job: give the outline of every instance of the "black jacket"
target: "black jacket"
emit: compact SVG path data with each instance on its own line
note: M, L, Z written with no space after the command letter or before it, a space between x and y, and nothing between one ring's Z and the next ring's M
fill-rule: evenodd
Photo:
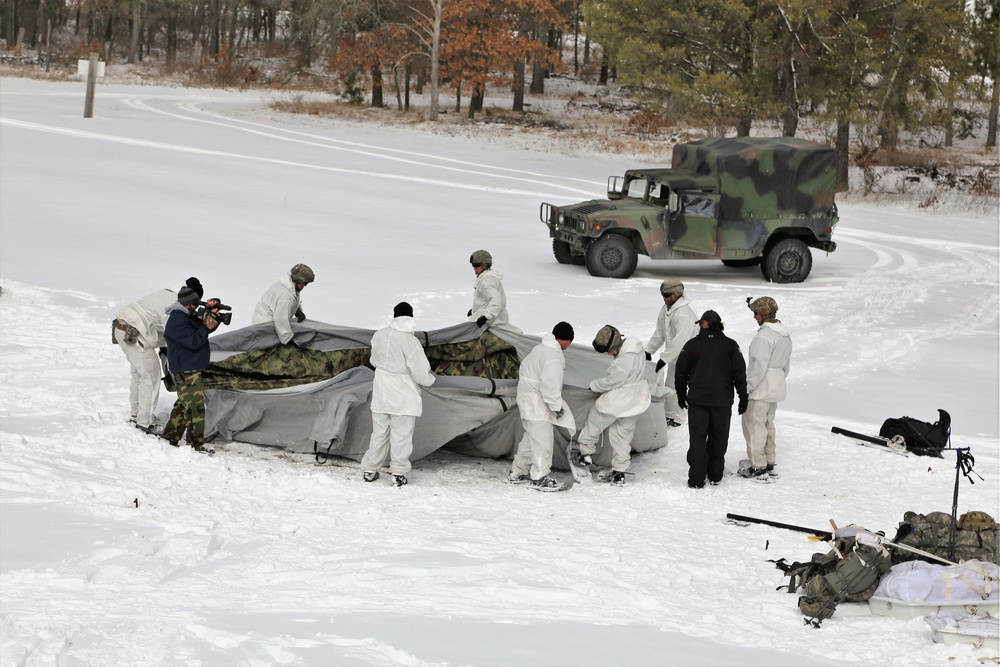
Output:
M675 387L679 399L692 405L711 406L733 406L734 387L741 401L747 401L746 364L738 344L720 331L713 329L700 329L698 334L684 345L677 359L675 371Z

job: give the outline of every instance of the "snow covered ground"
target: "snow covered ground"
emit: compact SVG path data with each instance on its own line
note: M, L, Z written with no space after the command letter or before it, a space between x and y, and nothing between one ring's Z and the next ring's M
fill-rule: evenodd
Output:
M817 528L854 523L892 534L905 511L951 511L955 460L896 456L830 433L831 426L875 434L885 418L907 415L933 422L939 407L952 413L954 444L971 447L982 482L960 484L959 512L1000 508L998 221L842 203L837 253L816 256L811 277L801 285L765 285L757 269L729 269L716 262L653 262L641 257L637 275L626 281L603 280L555 262L537 207L602 195L607 176L641 164L631 156L556 151L511 127L470 136L276 115L253 93L99 85L94 119L82 119L84 84L1 79L0 98L0 665L17 665L970 665L996 661L997 649L933 644L927 624L865 615L865 606L843 607L818 630L806 626L771 559L805 560L824 547L797 532L727 523L727 511ZM686 488L686 430L678 429L665 449L636 457L626 487L578 486L564 494L543 494L502 483L508 463L440 453L416 462L407 487L363 483L353 461L316 467L310 458L220 441L215 458L170 448L128 426L128 365L110 339L109 322L122 305L192 275L234 308L233 327L245 325L260 294L296 262L312 265L318 278L302 295L311 319L374 328L386 325L398 300L414 304L418 329L440 328L465 319L474 277L467 258L476 248L488 248L505 280L513 324L538 335L565 318L585 346L605 322L646 339L661 303L656 286L668 275L682 278L697 311L715 308L745 350L756 328L744 299L765 294L775 297L796 344L787 400L778 411L780 481L767 486L728 476L719 488ZM746 455L738 421L733 420L728 467ZM159 413L166 415L172 395L162 394Z

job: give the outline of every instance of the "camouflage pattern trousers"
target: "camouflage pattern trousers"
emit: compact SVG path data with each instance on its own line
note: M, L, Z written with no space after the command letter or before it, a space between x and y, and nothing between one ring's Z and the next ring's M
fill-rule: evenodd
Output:
M172 444L178 443L187 431L187 444L193 447L203 447L205 423L204 390L202 381L201 370L173 374L177 395L177 399L161 437L167 440Z

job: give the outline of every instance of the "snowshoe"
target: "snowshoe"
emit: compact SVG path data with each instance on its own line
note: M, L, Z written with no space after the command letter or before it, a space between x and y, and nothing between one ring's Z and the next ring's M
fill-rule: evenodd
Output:
M563 491L571 487L569 486L571 485L561 484L553 478L548 476L544 476L536 480L531 480L531 488L543 492L556 492Z

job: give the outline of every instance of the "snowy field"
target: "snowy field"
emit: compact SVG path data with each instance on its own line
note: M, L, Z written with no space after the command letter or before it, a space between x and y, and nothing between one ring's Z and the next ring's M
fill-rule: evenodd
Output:
M900 457L830 433L832 425L874 435L885 418L906 415L934 422L941 407L953 416L953 444L971 447L981 480L960 482L959 512L1000 508L998 223L994 219L842 204L835 254L815 254L812 275L803 285L767 285L756 268L730 269L717 262L640 262L637 274L626 282L592 278L584 268L558 265L538 213L538 205L602 196L607 176L638 165L629 155L566 154L512 128L493 128L476 137L274 114L257 94L100 85L94 119L82 119L84 84L5 79L0 85L0 665L893 665L975 665L996 662L997 649L933 644L927 623L870 616L865 605L844 606L818 630L806 626L771 559L806 560L824 546L792 531L727 523L727 511L817 528L854 523L892 535L906 510L951 512L955 458ZM308 263L318 276L302 295L310 319L369 328L385 326L397 301L411 301L419 330L463 321L475 279L467 257L477 248L488 248L505 280L512 323L536 335L567 319L585 346L606 322L646 340L662 303L656 287L667 276L681 277L697 312L713 308L745 351L756 329L745 297L773 295L795 344L788 400L778 408L779 482L763 485L728 475L719 488L686 488L686 428L672 432L668 448L636 457L626 487L580 486L559 495L503 484L509 463L440 453L415 463L407 488L362 483L355 462L316 466L310 457L220 441L214 458L168 447L128 426L128 362L110 340L109 323L124 304L193 275L234 309L233 327L246 325L260 295L296 262ZM738 421L734 419L727 462L731 471L746 453ZM158 412L165 417L174 395L162 393Z

